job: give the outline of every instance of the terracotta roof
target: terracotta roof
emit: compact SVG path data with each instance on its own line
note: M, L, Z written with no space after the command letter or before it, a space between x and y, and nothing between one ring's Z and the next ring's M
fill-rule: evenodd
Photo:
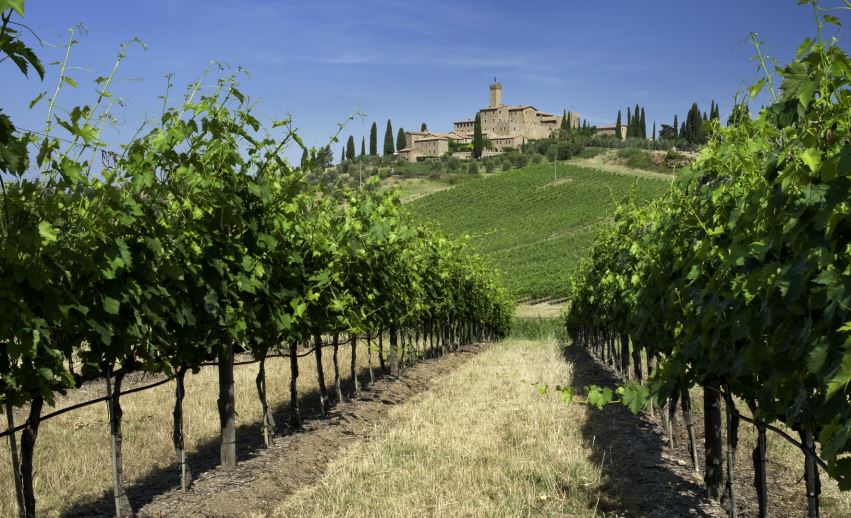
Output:
M537 111L535 107L530 105L518 105L516 106L508 106L509 111L519 111L528 109L532 109Z

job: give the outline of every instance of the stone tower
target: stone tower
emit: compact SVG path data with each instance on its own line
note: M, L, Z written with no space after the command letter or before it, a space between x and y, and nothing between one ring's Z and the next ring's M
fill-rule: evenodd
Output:
M490 103L489 107L492 108L502 106L502 87L501 83L496 81L496 78L494 78L494 83L490 84Z

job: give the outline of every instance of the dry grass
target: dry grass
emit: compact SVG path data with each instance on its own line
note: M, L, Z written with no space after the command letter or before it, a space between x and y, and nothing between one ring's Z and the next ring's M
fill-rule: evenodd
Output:
M537 318L542 319L557 318L561 316L567 308L567 302L559 303L544 302L535 304L517 304L514 317L519 318Z
M330 465L321 481L296 493L275 512L276 516L594 516L604 481L600 469L589 460L589 451L584 447L580 429L587 411L583 405L566 406L553 394L540 395L529 383L539 381L551 385L567 383L572 373L555 342L510 341L492 346L460 368L433 381L433 389L391 410L383 426L374 430L371 440L357 443Z
M102 498L105 492L111 493L111 467L106 403L83 408L44 422L40 428L35 455L35 484L39 516L58 516L78 505ZM174 383L168 383L154 389L121 397L124 414L124 472L127 485L144 478L155 477L158 471L171 468L175 460L171 436ZM186 397L184 401L186 446L189 455L211 444L217 444L219 429L217 406L217 371L215 367L205 367L196 374L186 374ZM255 383L257 364L235 367L237 427L260 422L260 408ZM289 358L274 358L266 361L268 402L273 409L289 404ZM0 516L15 516L15 500L8 448L4 438L0 454ZM300 359L299 391L303 394L317 389L318 385L314 356L310 355ZM105 394L100 385L71 392L58 403L60 407ZM330 348L324 350L323 361L328 392L333 394L333 366ZM350 347L340 347L341 376L348 381ZM359 341L358 361L362 369L366 365L366 350L363 341Z

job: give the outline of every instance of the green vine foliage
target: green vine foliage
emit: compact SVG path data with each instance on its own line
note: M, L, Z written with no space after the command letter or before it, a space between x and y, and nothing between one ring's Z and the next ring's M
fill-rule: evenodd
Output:
M396 197L368 184L359 190L335 190L309 184L304 178L324 165L309 158L294 168L282 157L286 146L305 147L287 119L264 126L252 113L250 100L240 91L236 76L207 71L172 107L166 97L161 117L124 145L108 166L96 167L94 161L103 147L99 133L115 101L108 89L112 76L98 79L99 94L94 104L69 110L67 117L52 116L43 137L17 131L8 116L0 114L0 177L3 181L0 223L0 400L19 406L39 397L52 403L56 394L118 369L171 374L179 369L196 369L205 362L228 353L232 345L259 358L287 344L334 332L373 332L389 326L416 326L430 322L474 324L494 337L508 334L513 304L497 280L466 247L413 224ZM23 1L0 0L3 28L0 32L0 54L8 56L24 73L31 69L43 74L39 60L4 22L23 13ZM64 74L67 57L60 71L60 88L77 84ZM68 138L57 138L52 130L63 131ZM320 155L314 150L305 150L307 157ZM216 88L201 88L213 80Z
M706 124L709 141L689 170L680 175L668 195L644 207L624 206L618 212L615 223L598 237L592 253L571 282L571 310L566 323L574 337L586 326L630 335L634 345L661 359L648 385L656 398L675 399L683 387L716 383L754 406L759 420L782 422L796 430L813 432L819 438L821 454L844 489L851 487L851 315L851 104L851 61L834 38L822 39L824 24L839 25L839 19L812 5L818 20L818 38L804 40L792 62L775 70L781 81L776 92L770 75L755 86L750 95L767 86L774 101L755 118L741 117L725 128L712 121Z

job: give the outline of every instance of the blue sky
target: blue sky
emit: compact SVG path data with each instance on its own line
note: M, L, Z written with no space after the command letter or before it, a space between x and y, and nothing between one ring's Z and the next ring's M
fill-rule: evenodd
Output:
M388 117L395 128L418 129L423 121L433 130L449 130L452 121L470 117L488 102L488 84L496 76L504 86L503 101L509 104L530 104L550 113L572 108L593 124L613 123L618 110L638 103L646 108L647 121L669 122L677 112L681 120L694 100L706 111L712 98L718 101L725 118L736 92L755 78L754 49L744 42L752 30L767 42L769 53L786 62L803 38L816 32L811 10L791 0L528 1L398 1L138 0L133 2L28 0L26 22L43 40L56 44L66 40L66 28L81 22L88 30L71 54L72 75L80 84L78 91L64 93L59 105L66 107L93 100L94 78L109 72L120 43L138 36L149 48L131 47L114 91L129 102L117 114L121 123L107 138L112 144L128 140L143 117L159 114L166 73L174 73L178 87L193 81L211 59L246 68L252 76L243 81L243 90L258 102L257 114L269 121L290 113L306 144L320 146L335 132L337 123L358 110L367 116L349 123L342 135L367 136L371 122L378 121L381 136ZM2 63L2 106L22 128L42 128L46 105L27 111L27 102L41 91L54 88L56 69L52 66L44 83L19 78L8 63ZM62 50L46 47L39 51L45 62L61 59Z

